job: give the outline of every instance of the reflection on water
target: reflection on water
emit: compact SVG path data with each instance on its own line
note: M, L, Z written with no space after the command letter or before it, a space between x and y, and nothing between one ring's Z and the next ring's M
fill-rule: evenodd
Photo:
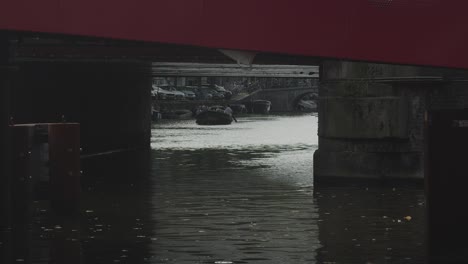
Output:
M424 194L421 187L399 185L394 187L361 184L355 186L319 188L314 189L315 202L319 208L319 238L324 247L319 250L317 260L322 263L426 263L425 254L425 224Z
M317 146L317 117L308 115L293 116L245 117L229 126L197 126L193 120L166 122L153 125L152 149L148 156L143 153L103 157L84 161L82 214L66 218L53 215L46 201L34 203L30 223L26 227L1 231L0 236L0 251L4 259L21 260L27 263L281 263L424 263L424 233L425 227L423 191L420 187L363 185L313 188L313 153ZM32 247L11 246L25 241ZM12 247L22 249L15 253L7 253Z

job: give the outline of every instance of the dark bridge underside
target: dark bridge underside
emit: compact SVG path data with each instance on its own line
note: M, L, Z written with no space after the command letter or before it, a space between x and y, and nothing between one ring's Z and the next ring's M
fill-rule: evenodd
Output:
M468 68L468 29L467 2L462 0L447 1L435 0L408 1L404 0L304 0L286 1L252 0L223 1L213 0L160 0L148 1L102 0L97 2L90 0L65 0L27 1L5 0L0 11L0 30L36 32L143 41L151 43L163 43L238 50L260 51L270 53L393 63L463 68Z
M15 47L15 56L17 59L32 60L71 61L69 60L94 61L107 60L165 62L206 63L212 63L235 64L235 61L227 56L217 49L193 46L158 43L151 43L139 41L127 41L97 38L91 37L81 37L52 34L19 32L4 32L6 36L9 36ZM257 52L253 59L252 64L276 65L319 65L320 59L313 57L276 54L265 52Z

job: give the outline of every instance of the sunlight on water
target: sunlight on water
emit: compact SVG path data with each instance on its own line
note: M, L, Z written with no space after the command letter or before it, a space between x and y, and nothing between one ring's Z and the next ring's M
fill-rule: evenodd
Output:
M275 180L301 186L311 186L313 181L313 154L318 145L317 128L317 115L310 115L282 116L253 116L238 118L239 122L224 126L199 126L192 120L163 122L153 126L152 149L163 151L186 150L232 150L226 153L232 157L228 161L232 167L256 169L256 173ZM242 156L250 158L242 158Z
M164 120L159 124L154 125L152 143L151 145L153 149L190 149L213 148L238 148L261 147L275 149L285 146L289 147L314 146L316 147L318 143L317 134L317 116L307 115L302 115L298 116L286 116L282 117L274 116L253 116L237 118L239 122L221 126L200 126L196 124L194 120L176 121L170 121Z

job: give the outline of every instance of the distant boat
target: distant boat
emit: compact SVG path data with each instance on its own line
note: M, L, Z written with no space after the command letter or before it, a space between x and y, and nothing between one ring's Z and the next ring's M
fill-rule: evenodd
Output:
M270 110L271 106L271 102L266 100L256 100L252 102L252 107L253 113L266 114L268 114Z
M308 112L312 112L317 111L317 105L316 101L312 100L299 100L299 102L297 104L297 108L299 111Z
M202 112L196 116L196 123L199 125L228 125L232 123L233 119L232 119L231 115L225 113L221 111L212 110L208 110Z

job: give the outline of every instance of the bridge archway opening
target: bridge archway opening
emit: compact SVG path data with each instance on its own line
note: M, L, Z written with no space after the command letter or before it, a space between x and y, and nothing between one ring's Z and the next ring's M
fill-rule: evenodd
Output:
M308 92L300 95L296 97L293 101L292 107L295 111L302 112L316 112L318 109L317 105L318 101L318 94L314 92Z

